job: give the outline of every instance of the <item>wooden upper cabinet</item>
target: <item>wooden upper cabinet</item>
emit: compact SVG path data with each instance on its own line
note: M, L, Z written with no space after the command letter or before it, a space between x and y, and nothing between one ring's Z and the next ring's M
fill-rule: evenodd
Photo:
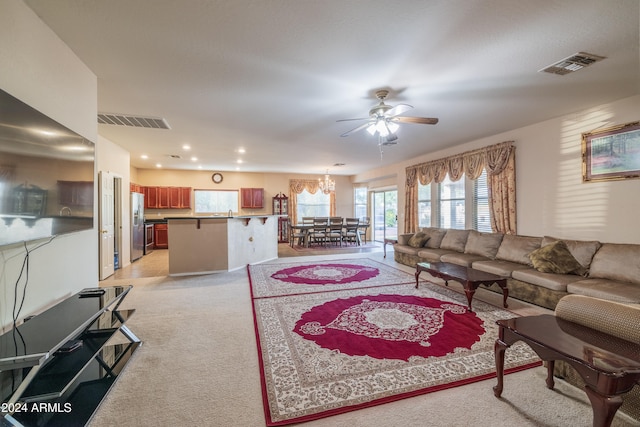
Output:
M144 204L146 209L158 209L158 187L143 187L143 193L145 197L145 201Z
M180 187L181 199L181 208L186 209L191 209L191 196L192 188L190 187Z
M263 208L264 202L264 188L241 188L241 208L254 209Z
M175 209L191 209L191 187L169 187L169 207Z
M191 187L166 187L152 186L150 187L142 187L145 198L145 208L150 209L191 209Z
M169 200L169 187L158 187L158 204L157 208L160 209L165 209L170 207Z

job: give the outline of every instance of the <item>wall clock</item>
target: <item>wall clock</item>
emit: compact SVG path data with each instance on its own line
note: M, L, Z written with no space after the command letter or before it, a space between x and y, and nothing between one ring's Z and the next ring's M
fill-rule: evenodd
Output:
M214 173L212 176L212 181L217 184L221 183L223 180L223 175L220 173Z

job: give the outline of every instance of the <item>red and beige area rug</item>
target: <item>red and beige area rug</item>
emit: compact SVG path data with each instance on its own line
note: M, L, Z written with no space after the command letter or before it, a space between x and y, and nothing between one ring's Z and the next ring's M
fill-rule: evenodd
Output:
M322 292L355 288L370 287L415 282L414 276L401 270L367 258L347 260L328 261L312 263L306 262L298 262L250 265L248 267L251 284L252 297L257 298L289 295L313 292Z
M404 284L387 282L387 286L355 287L338 290L295 293L290 292L285 295L254 298L254 316L259 355L266 421L268 426L287 425L311 420L495 377L494 344L498 334L496 320L516 316L510 312L478 300L474 301L474 312L467 312L465 295L427 282L415 290L411 274L391 275ZM540 365L538 356L525 344L516 343L504 354L507 373ZM328 269L336 269L336 276L347 265L372 264L359 259L342 262L317 263ZM251 286L256 285L256 266L249 271ZM286 271L281 278L288 278L292 271ZM314 273L309 280L313 283Z

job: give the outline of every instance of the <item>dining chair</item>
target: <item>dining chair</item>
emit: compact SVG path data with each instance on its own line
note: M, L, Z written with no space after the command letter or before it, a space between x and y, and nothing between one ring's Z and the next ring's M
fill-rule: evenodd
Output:
M334 242L334 243L342 245L343 217L329 217L329 226L327 232L327 238L329 242Z
M356 243L359 244L359 233L358 235L359 219L357 218L346 218L342 234L342 240L346 242Z
M296 226L292 224L290 219L288 220L289 240L290 246L293 247L297 238L299 247L305 244L306 230L302 230L294 227Z
M327 235L327 231L329 223L328 218L324 217L314 217L313 221L313 225L308 234L309 243L322 243L323 245L326 243Z
M370 224L370 217L362 217L361 219L360 217L360 222L358 228L358 233L362 242L363 240L366 245L367 241L366 234Z

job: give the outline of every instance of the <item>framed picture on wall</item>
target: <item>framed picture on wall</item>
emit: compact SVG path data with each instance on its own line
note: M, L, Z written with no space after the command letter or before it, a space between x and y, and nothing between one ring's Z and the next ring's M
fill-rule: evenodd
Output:
M640 178L640 122L634 122L582 134L582 152L583 182L589 182L611 180L620 180L634 178Z

